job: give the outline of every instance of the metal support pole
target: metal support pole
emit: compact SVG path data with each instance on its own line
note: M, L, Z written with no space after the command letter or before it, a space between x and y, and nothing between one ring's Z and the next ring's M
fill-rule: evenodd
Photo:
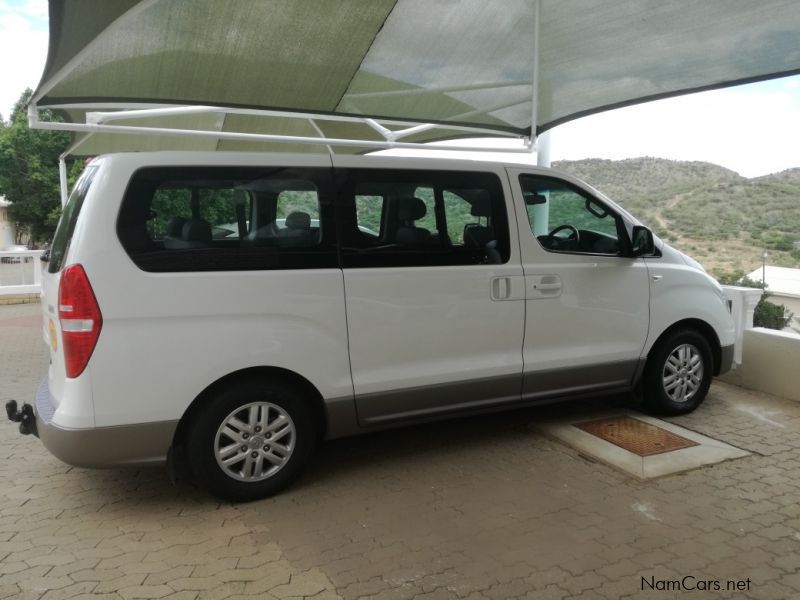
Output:
M86 113L85 123L100 124L111 122L110 121L123 119L128 120L140 118L147 118L167 116L201 114L219 111L215 107L207 106L182 106L180 107L165 107L148 109L126 110L110 112L90 112Z
M324 133L314 120L315 119L308 119L309 124L311 125L314 130L318 133L321 138L325 137ZM334 153L331 145L325 145L326 149L331 157Z
M394 137L392 131L386 128L376 121L370 118L365 118L364 123L366 124L382 136L388 142L394 142Z
M62 154L59 158L59 172L60 188L61 202L62 208L66 205L68 197L68 190L67 171L65 159L66 154Z
M545 235L550 231L549 222L549 193L544 193L547 198L547 202L543 204L534 205L533 209L534 213L534 233L537 235ZM551 163L550 150L551 152L551 141L550 132L546 131L542 135L538 137L536 144L537 160L537 166L544 167L550 167Z
M533 29L534 41L533 49L532 94L531 98L532 110L531 128L530 139L530 152L536 151L537 143L538 107L539 85L539 64L540 60L539 51L540 25L540 0L534 0L534 25Z
M343 139L339 138L322 138L306 136L298 136L195 130L177 129L154 127L141 127L114 125L35 121L31 128L48 130L69 131L88 133L110 133L144 135L157 135L183 137L193 137L256 142L284 142L300 144L326 145L372 149L406 148L423 149L431 149L430 145L419 143ZM443 144L435 147L438 150L475 151L475 149L454 144ZM528 148L510 149L503 148L502 152L521 153L529 153Z
M537 138L537 166L550 168L551 164L551 131L546 131Z
M364 124L374 128L381 133L384 129L396 137L402 130L390 131L375 120L367 117L348 117L340 115L332 115L259 109L248 109L208 106L161 106L157 108L138 109L130 109L120 104L120 110L109 112L87 112L85 122L90 125L109 124L113 121L192 114L217 113L252 116L273 117L288 119L312 119L316 121L328 121ZM380 119L383 124L397 125L414 130L410 133L417 133L417 127L432 128L441 127L472 134L486 133L494 136L519 137L520 134L492 129L452 124L441 124L435 125L391 119ZM32 128L37 128L39 121L34 106L29 105L29 123ZM79 104L59 104L54 108L86 108ZM517 105L523 100L491 108L494 110ZM469 115L474 111L461 115Z

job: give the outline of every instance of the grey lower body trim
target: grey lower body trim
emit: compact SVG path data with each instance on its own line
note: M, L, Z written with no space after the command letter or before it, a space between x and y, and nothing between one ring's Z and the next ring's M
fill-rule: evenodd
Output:
M645 356L639 359L633 378L632 383L632 387L638 386L644 376L644 372L647 364L647 360Z
M325 399L325 406L327 423L325 439L332 439L350 436L359 434L363 430L359 427L353 395L341 398L329 399Z
M511 407L562 398L619 392L632 389L644 365L644 360L634 360L533 372L403 389L358 396L356 402L359 424L370 427L394 422L415 421L457 413L486 411L505 406Z
M633 387L636 377L640 372L641 359L630 360L576 367L569 367L549 370L524 373L522 397L525 400L533 400L550 396L566 396L629 388Z
M80 467L100 467L156 465L165 463L168 450L171 446L178 420L86 429L70 429L60 427L52 423L53 406L46 379L40 386L37 392L35 409L38 434L45 447L55 456L67 464Z
M716 375L721 375L731 370L734 362L734 345L730 345L721 347L720 358L720 364Z
M408 388L357 396L356 401L359 422L365 425L377 425L385 422L424 418L433 414L459 412L473 408L487 407L492 405L518 401L520 397L520 373L503 376Z

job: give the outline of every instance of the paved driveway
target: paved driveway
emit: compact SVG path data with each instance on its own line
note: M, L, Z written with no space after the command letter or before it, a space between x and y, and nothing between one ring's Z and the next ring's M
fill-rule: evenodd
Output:
M243 505L223 504L188 485L173 487L162 470L91 471L68 467L49 455L35 438L19 436L10 422L0 426L0 598L349 598L539 598L748 598L784 600L800 596L800 405L716 383L706 404L694 414L674 422L754 452L750 457L648 482L635 481L532 432L528 423L575 407L528 410L382 433L325 444L309 472L293 489L275 498ZM29 399L47 364L35 305L0 307L0 399ZM701 590L675 592L676 581ZM729 580L744 591L725 592Z

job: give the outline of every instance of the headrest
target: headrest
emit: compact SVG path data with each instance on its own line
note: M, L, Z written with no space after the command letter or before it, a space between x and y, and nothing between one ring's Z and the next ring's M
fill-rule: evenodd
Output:
M310 214L303 212L297 211L291 213L286 217L285 224L288 229L303 230L309 230L311 225Z
M211 227L207 221L200 219L192 219L187 221L183 227L182 234L183 241L196 241L210 243L212 239Z
M399 199L398 214L398 221L415 221L424 217L427 210L424 201L418 198L413 197L411 198L403 198Z
M492 206L491 199L488 194L484 195L483 194L472 199L470 213L472 216L483 217L492 217Z
M494 239L493 229L489 227L472 224L467 224L464 229L463 236L465 245L472 247L485 247L487 243L488 243Z
M181 238L182 234L183 228L187 221L185 217L174 216L167 221L165 228L165 236L176 238Z

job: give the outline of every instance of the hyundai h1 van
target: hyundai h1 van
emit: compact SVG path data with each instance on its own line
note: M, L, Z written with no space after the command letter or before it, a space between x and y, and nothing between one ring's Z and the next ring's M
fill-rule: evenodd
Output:
M551 170L486 162L385 157L180 152L119 154L99 157L88 166L70 195L46 260L43 279L44 337L51 353L49 371L31 405L6 407L23 432L35 433L55 456L72 465L93 467L181 462L218 496L240 500L266 496L284 487L300 472L318 441L414 422L575 397L640 390L649 410L673 414L691 411L705 399L711 378L731 368L735 328L720 287L698 264L657 238L622 208L578 179Z

